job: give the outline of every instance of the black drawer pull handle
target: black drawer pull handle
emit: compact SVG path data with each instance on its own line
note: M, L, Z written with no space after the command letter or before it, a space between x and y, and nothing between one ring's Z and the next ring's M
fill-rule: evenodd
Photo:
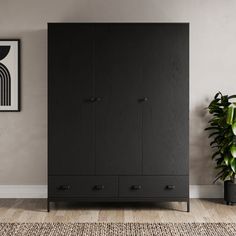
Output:
M85 101L88 101L86 102L93 103L102 101L102 97L91 97Z
M132 185L131 188L131 190L141 190L142 186L140 185Z
M106 187L103 185L95 185L93 188L93 190L102 190Z
M168 185L167 184L166 189L171 190L175 189L175 185Z
M72 187L69 185L60 185L57 189L61 191L65 191L70 189Z

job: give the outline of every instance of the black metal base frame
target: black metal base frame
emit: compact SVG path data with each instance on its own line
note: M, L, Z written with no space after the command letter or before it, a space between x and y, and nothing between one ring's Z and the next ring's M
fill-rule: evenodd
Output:
M69 199L59 198L55 198L49 199L48 197L47 202L47 212L50 212L50 202L55 202L70 201L87 202L95 202L95 201L91 201L89 198L85 199L81 200L83 199L74 198L67 200ZM179 199L160 199L159 198L157 202L174 202L175 201L182 202L186 202L187 206L186 212L190 212L190 199L183 199L179 198ZM121 199L117 200L111 199L100 199L100 201L96 201L97 202L130 202L129 199ZM141 199L137 199L133 200L132 198L132 202L156 202L154 199L147 199L143 200ZM229 205L229 203L226 204Z

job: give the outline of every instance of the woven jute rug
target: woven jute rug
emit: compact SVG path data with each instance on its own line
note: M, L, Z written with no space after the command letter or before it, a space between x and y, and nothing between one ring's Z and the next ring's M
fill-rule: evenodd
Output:
M88 236L92 235L101 236L161 236L225 236L236 236L236 224L232 223L0 223L0 235L3 236L62 236Z

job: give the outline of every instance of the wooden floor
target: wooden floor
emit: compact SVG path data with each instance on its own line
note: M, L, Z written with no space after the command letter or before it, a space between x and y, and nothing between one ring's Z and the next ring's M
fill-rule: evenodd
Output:
M64 203L51 203L51 210L48 214L46 210L46 199L0 199L0 222L236 222L236 206L228 206L224 204L222 200L217 200L213 199L209 200L191 199L191 209L190 213L186 213L186 203L182 203L140 204L136 203L128 204L115 203L91 204L72 203L68 204Z

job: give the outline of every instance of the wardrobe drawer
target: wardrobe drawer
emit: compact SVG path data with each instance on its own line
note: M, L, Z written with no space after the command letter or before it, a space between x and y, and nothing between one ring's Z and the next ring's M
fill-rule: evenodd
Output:
M49 196L60 197L67 197L65 196L74 197L96 197L103 196L116 197L118 193L118 187L117 185L118 179L117 177L109 176L50 176L49 179Z
M148 197L146 198L158 197L162 198L163 197L179 197L181 198L188 197L189 193L188 186L188 176L123 176L119 178L119 197Z

